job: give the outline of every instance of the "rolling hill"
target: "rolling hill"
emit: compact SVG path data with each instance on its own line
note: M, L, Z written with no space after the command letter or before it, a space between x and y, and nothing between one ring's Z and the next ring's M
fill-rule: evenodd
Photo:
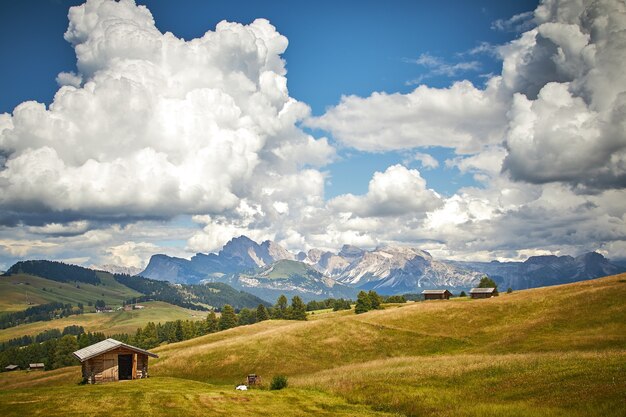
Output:
M316 314L307 322L268 321L225 331L155 349L160 357L151 364L151 378L146 381L90 387L77 386L78 368L66 368L37 376L21 373L0 376L0 410L5 415L33 412L41 404L68 402L80 392L74 411L86 413L104 412L130 416L139 410L137 403L147 404L140 410L157 415L240 415L262 412L266 415L387 415L424 416L622 416L626 414L626 274L576 283L521 291L486 300L459 299L390 305L385 310L356 315L350 312ZM244 393L235 392L232 386L252 371L269 380L272 375L283 374L289 377L290 387L280 392L257 390ZM83 398L104 399L93 404ZM285 411L286 404L291 402L291 411ZM62 415L52 409L52 415Z
M19 262L11 267L4 275L0 276L0 313L5 312L23 310L29 306L54 301L66 303L90 305L99 300L104 300L108 306L117 307L128 301L161 301L191 309L206 310L213 307L220 308L225 304L229 304L236 308L255 308L260 304L270 305L269 303L251 294L237 290L224 283L211 283L199 285L175 285L164 281L148 279L143 277L97 271L78 266L43 260Z

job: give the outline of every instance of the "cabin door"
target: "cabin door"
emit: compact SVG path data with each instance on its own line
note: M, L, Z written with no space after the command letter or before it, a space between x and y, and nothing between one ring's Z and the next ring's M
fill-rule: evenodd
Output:
M125 355L120 354L118 357L119 376L119 380L132 380L133 360L133 354L123 354Z

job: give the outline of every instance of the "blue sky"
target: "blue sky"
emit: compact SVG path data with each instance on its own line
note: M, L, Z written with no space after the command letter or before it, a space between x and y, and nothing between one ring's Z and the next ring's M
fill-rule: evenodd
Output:
M535 254L574 254L594 249L614 258L626 258L626 222L624 218L626 141L622 97L626 96L626 39L626 13L621 0L590 2L522 1L137 1L0 0L0 229L0 269L22 258L53 258L89 265L116 264L142 268L154 252L186 257L198 252L214 252L232 237L244 234L258 241L271 238L292 251L320 248L334 250L346 243L368 248L383 244L415 245L440 257L477 260L522 259Z

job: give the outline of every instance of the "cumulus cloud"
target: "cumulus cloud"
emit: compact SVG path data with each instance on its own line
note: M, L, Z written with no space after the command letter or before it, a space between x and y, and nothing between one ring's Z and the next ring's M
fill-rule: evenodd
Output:
M421 176L418 170L412 169L410 170L400 164L389 167L385 172L376 172L369 184L368 191L364 196L356 196L349 194L337 197L328 202L331 209L341 212L348 212L361 217L373 217L400 216L406 214L417 215L436 208L440 203L440 196L432 190L426 188L426 182Z
M77 88L79 88L82 82L82 76L79 75L73 72L61 72L56 76L56 81L59 86L64 86L68 85Z
M485 90L478 89L468 81L457 82L448 88L440 89L421 85L408 94L400 94L374 93L366 98L355 96L344 96L338 105L329 109L323 116L306 120L307 125L332 132L333 136L347 145L363 151L385 151L430 146L441 146L454 148L463 153L478 152L484 145L500 142L506 126L506 108L499 105L497 94L499 79L492 79Z
M281 57L289 42L266 20L259 19L248 25L223 22L200 38L186 41L159 31L149 10L130 1L90 0L69 10L70 23L64 38L76 49L78 74L63 72L56 78L61 86L49 107L37 102L25 102L16 107L12 114L0 116L0 151L6 156L0 176L0 205L5 223L31 222L33 213L47 217L54 213L65 213L68 217L109 219L168 218L181 213L195 214L220 213L235 209L243 198L255 198L268 175L295 175L303 167L320 167L333 158L334 150L326 139L316 140L295 125L310 112L308 106L290 97L287 90L285 64Z
M536 183L564 182L583 191L626 186L626 74L623 70L626 65L626 7L623 2L614 0L573 2L546 0L535 11L531 20L526 13L510 19L511 24L532 20L533 24L515 40L497 48L503 62L502 73L491 78L482 90L465 81L456 82L449 87L441 89L422 86L407 94L374 93L368 97L347 96L321 116L307 121L309 125L327 130L346 145L361 150L375 152L434 146L449 147L461 155L491 152L496 147L506 148L507 154L501 168L515 180ZM418 61L421 65L436 67L443 63L435 57L423 54Z

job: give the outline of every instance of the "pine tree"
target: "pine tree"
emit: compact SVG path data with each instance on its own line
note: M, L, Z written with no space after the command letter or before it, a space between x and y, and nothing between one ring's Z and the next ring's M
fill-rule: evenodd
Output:
M364 313L370 310L371 308L371 303L369 297L367 293L363 291L360 291L357 297L357 301L355 309L355 313L358 314Z
M485 275L481 280L478 286L478 288L495 288L493 295L498 295L498 292L497 285L494 280Z
M375 291L371 290L368 293L369 301L370 299L371 309L382 309L381 305L382 301L380 296L375 292Z
M273 311L273 318L276 319L286 319L287 317L287 305L288 301L285 295L281 295L274 306Z
M220 319L219 320L219 330L224 330L232 328L237 326L237 317L234 311L233 307L228 304L223 306Z
M52 368L58 368L66 366L74 365L78 363L76 359L72 354L75 351L79 349L79 346L76 337L71 335L67 335L59 339L54 352L53 359Z
M219 324L218 320L214 311L210 311L206 319L206 329L207 333L213 333L219 330Z
M176 342L185 340L184 339L184 332L183 325L181 320L176 320L174 328L175 328L174 333Z
M264 321L269 319L269 314L266 308L263 304L259 304L256 311L256 316L257 322L259 322Z
M293 320L300 320L307 321L306 306L302 300L299 296L294 296L292 299L290 319Z
M241 325L254 324L256 321L256 313L253 313L250 309L246 308L242 308L240 311L239 316L239 324Z
M154 322L148 322L144 328L143 331L144 345L146 349L157 347L159 343L157 331L157 328Z

